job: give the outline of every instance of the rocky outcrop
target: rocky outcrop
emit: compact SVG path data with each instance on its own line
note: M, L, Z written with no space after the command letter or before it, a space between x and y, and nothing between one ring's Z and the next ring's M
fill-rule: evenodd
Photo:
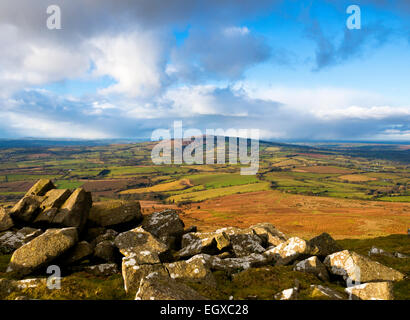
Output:
M86 272L101 278L120 273L119 266L122 257L121 271L126 293L140 299L204 299L190 287L200 288L201 292L215 292L218 288L216 279L236 281L242 276L249 286L255 280L264 282L260 272L270 273L266 278L275 283L278 277L281 291L276 294L275 299L291 300L307 297L313 299L347 299L349 294L352 299L393 299L391 281L401 281L405 275L355 252L342 249L329 234L324 233L308 241L297 237L289 238L269 223L261 223L242 229L235 227L222 228L212 232L198 232L195 227L184 230L184 225L176 210L166 210L148 215L143 219L138 201L115 201L97 204L92 208L91 194L79 188L74 191L56 189L49 180L39 182L8 212L0 207L0 254L12 254L7 277L19 277L38 272L45 273L45 268L51 264L61 266L64 275L73 272ZM7 285L13 290L20 285L35 285L29 281L16 284L18 280L0 279L0 296L9 296L10 292L3 291ZM386 261L409 257L398 253L389 253L373 246L368 256L387 256ZM282 272L295 278L295 286L281 286L282 278L275 273ZM311 279L312 284L299 284L300 277ZM339 287L342 276L346 281L348 288ZM250 294L246 299L257 299L258 295ZM351 287L352 282L365 283Z
M76 244L78 240L77 228L65 228L63 229L50 229L41 235L35 238L18 249L13 253L7 271L19 276L23 276L28 274L41 267L46 265L61 255Z
M369 257L374 256L385 256L391 258L407 259L410 257L407 255L403 254L399 252L392 252L394 253L388 252L380 248L373 246L369 251L368 253Z
M178 282L168 277L164 277L156 274L152 273L142 279L139 285L139 288L135 298L137 300L207 300L199 294L194 290L188 286L184 284Z
M347 281L362 282L385 281L398 281L404 279L404 274L398 271L371 260L365 256L360 255L352 251L346 250L334 253L326 257L324 263L332 274L342 276Z
M299 258L307 256L312 251L309 245L306 241L298 237L294 237L289 239L285 242L279 245L264 252L264 255L273 260L276 265L286 265L294 261Z
M344 290L348 293L350 300L393 300L394 298L393 290L393 286L391 282L374 282L370 283L366 283L349 287Z
M41 179L36 183L32 186L22 199L11 209L10 214L12 218L18 222L25 223L31 223L36 217L40 212L40 207L41 203L45 200L45 196L47 192L55 188L54 184L50 180L46 179Z
M91 209L90 214L88 219L91 225L95 225L105 227L114 228L118 228L122 229L125 227L132 225L137 225L142 219L141 207L138 201L126 201L115 200L110 201L95 203Z

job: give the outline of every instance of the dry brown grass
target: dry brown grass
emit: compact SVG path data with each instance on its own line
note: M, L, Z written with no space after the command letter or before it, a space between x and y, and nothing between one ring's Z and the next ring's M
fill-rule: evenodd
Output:
M350 182L361 182L372 181L377 180L377 178L371 177L365 176L367 175L357 174L347 174L349 175L344 175L337 177L342 180L346 180Z
M189 179L181 179L176 181L160 184L145 188L131 189L120 192L120 194L136 194L141 193L156 192L160 192L173 191L182 190L193 186Z
M323 232L327 232L337 239L352 238L368 238L393 234L405 234L410 226L410 203L381 202L330 198L287 194L276 191L263 191L243 194L230 195L187 206L181 216L187 226L195 225L202 230L214 230L219 227L235 226L243 228L261 222L270 222L287 234L309 238Z
M176 205L172 204L162 204L156 201L145 201L141 200L140 203L143 215L144 214L149 214L154 212L161 211L167 209L178 209L178 207Z
M315 173L330 174L348 174L353 172L354 171L345 168L341 168L329 166L311 166L307 167L296 167L294 171L301 172Z

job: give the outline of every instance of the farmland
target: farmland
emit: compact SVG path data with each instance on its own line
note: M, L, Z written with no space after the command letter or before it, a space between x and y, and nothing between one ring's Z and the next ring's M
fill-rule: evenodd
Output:
M407 232L407 228L410 224L409 149L399 145L350 144L316 145L307 146L261 142L259 170L257 175L240 175L240 166L227 164L182 165L154 165L151 160L152 142L131 143L48 145L37 145L9 148L9 144L0 150L0 203L7 206L15 203L39 177L52 179L58 188L74 189L81 186L93 193L93 201L104 201L112 199L139 199L147 212L160 208L171 207L180 208L187 224L195 224L206 229L210 225L236 225L241 226L262 221L269 221L291 234L296 231L308 235L315 234L324 230L332 231L336 237L368 237Z

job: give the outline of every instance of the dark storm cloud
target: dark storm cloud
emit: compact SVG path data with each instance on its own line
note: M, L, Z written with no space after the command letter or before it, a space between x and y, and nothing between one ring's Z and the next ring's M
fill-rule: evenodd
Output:
M18 0L14 1L0 1L0 22L14 24L29 31L45 32L46 10L49 5L54 4L60 6L62 12L63 28L62 32L66 37L70 33L86 36L95 33L104 32L108 29L117 30L127 25L138 25L148 28L156 28L167 27L171 24L180 25L192 23L207 24L211 25L235 23L243 19L244 15L248 18L272 8L282 0L264 0L258 1L244 0L240 1L232 0L199 0L195 1L189 0L175 0L171 1L155 0L70 0L35 0Z
M380 24L365 25L359 30L352 30L345 28L342 38L339 42L333 35L326 35L323 30L320 24L317 20L313 20L312 24L306 30L307 36L313 40L316 44L315 57L315 66L314 70L318 71L324 68L329 67L343 63L351 59L361 57L365 54L369 54L371 50L379 47L384 44L390 39L392 39L394 35L392 30Z
M197 80L210 77L234 79L240 78L247 68L259 63L267 61L271 55L271 49L266 43L263 37L252 34L247 28L233 27L226 27L215 30L201 31L197 29L190 32L189 36L181 47L175 50L172 59L176 69L176 76L191 80Z

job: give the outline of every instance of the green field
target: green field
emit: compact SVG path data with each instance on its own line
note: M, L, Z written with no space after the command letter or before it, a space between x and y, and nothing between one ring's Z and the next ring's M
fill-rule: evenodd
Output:
M117 199L128 190L140 189L147 191L143 199L158 199L156 192L164 202L199 201L217 196L260 190L274 189L287 193L342 198L384 201L409 202L410 192L408 186L410 171L408 161L397 161L393 158L403 159L407 151L390 147L376 146L380 149L375 153L375 146L371 146L368 158L363 155L363 143L357 151L353 145L341 145L340 148L326 149L312 147L266 143L260 143L260 163L258 175L252 176L240 175L240 166L231 164L179 165L153 165L150 155L153 143L143 143L74 147L49 147L0 149L0 202L14 202L28 189L20 183L36 181L41 178L53 179L58 188L75 188L85 185L92 191L101 191L100 199ZM192 186L164 191L162 187L152 188L154 186L171 182L188 178ZM104 187L92 182L108 180ZM129 183L115 183L115 181L129 181Z

